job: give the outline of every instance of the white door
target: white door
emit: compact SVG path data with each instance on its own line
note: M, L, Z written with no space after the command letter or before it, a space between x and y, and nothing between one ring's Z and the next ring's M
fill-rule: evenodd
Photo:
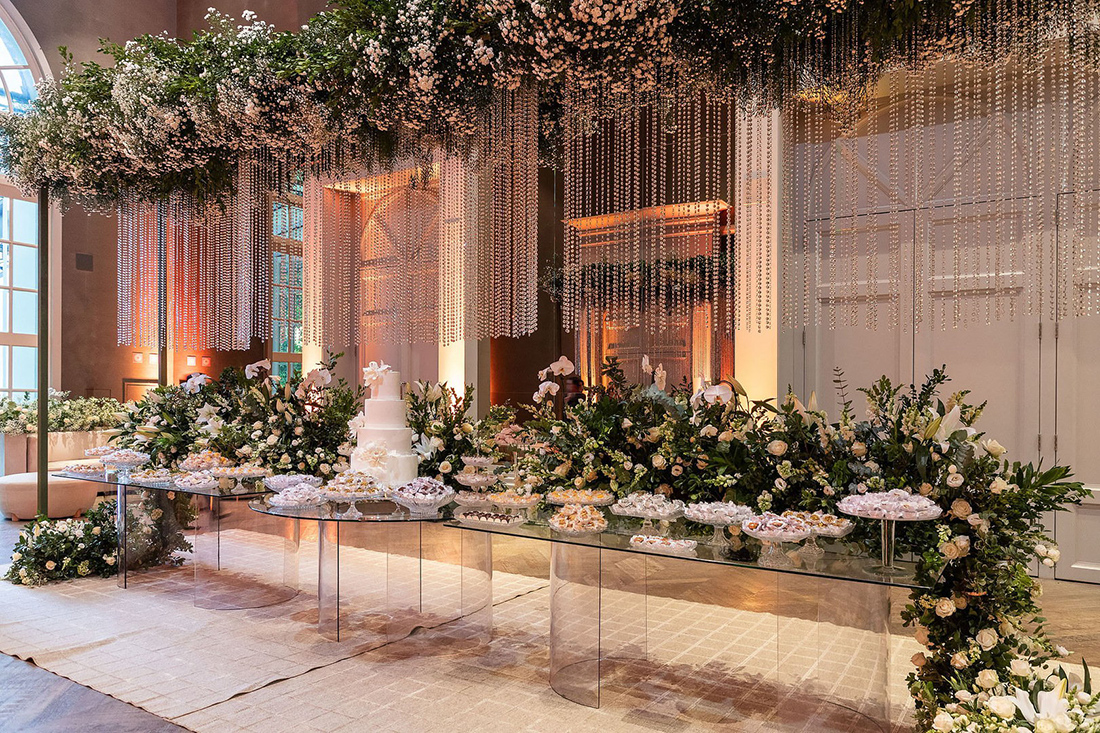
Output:
M1076 478L1092 490L1092 496L1082 505L1055 517L1055 537L1063 555L1056 569L1056 578L1100 583L1100 451L1096 445L1100 434L1100 317L1066 319L1058 327L1055 435L1057 462L1072 466ZM1079 208L1073 216L1060 215L1058 228L1059 252L1067 251L1076 225L1082 225L1083 244L1091 244L1094 251L1100 244L1097 234L1100 223L1100 191L1065 195L1059 201L1059 214L1070 211L1073 203ZM1077 297L1100 298L1100 274L1095 267L1082 266L1073 279L1070 303Z

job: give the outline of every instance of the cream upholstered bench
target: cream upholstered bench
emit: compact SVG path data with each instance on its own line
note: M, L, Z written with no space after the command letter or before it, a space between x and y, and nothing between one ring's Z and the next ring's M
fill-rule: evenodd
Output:
M50 476L49 481L49 500L48 513L51 518L59 518L76 516L92 507L102 486L96 483L78 479ZM19 473L0 477L0 515L13 520L24 520L33 519L37 513L37 473Z

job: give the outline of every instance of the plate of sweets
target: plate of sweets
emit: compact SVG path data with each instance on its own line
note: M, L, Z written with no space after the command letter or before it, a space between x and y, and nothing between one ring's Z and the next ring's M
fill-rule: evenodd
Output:
M265 487L277 493L291 486L303 484L308 484L320 487L324 481L320 478L312 475L291 473L293 474L283 474L265 477L263 481Z
M462 472L454 475L454 480L460 484L474 490L489 488L499 483L499 477L493 473L475 472Z
M334 481L320 487L320 493L326 500L337 502L372 501L379 501L387 498L388 492L385 487L373 482L356 482L338 483Z
M232 466L233 462L216 451L209 450L205 450L198 453L192 453L182 460L179 464L180 469L191 472L202 471L220 467Z
M493 494L479 491L467 490L457 491L453 499L456 504L463 507L482 508L487 509L492 507L494 503L490 498Z
M811 535L811 527L800 519L793 517L786 517L769 512L742 520L741 529L747 534L757 539L773 543L792 542L801 541Z
M783 512L782 517L792 517L805 522L815 536L833 538L842 538L851 532L855 525L852 520L831 514L818 511L813 512L788 510Z
M84 455L89 458L101 458L118 450L116 446L107 445L97 446L98 447L89 448L84 451Z
M616 515L635 517L653 520L671 521L681 516L685 507L684 502L680 500L670 500L662 494L654 494L646 492L636 491L620 499L611 506L611 512Z
M733 502L703 502L688 504L684 510L684 517L689 520L703 524L715 526L740 526L743 521L755 515L754 510L747 506Z
M65 467L59 472L71 476L87 478L103 478L105 471L104 466L100 463L95 464L73 464Z
M411 516L422 518L438 516L438 510L450 502L454 496L454 491L438 480L427 477L420 477L394 490L391 498L397 503L407 508Z
M490 511L473 508L468 508L455 512L454 518L465 525L474 526L496 526L509 527L524 523L525 518L521 515Z
M616 497L612 492L604 489L557 489L547 493L546 500L549 504L562 505L579 505L606 506L615 503Z
M464 465L474 468L489 468L495 466L495 459L491 456L463 456L462 459Z
M885 492L871 492L863 494L854 494L844 497L838 504L837 508L842 513L862 518L901 521L922 521L938 518L942 512L941 507L932 500L919 494L912 494L901 489L896 489Z
M300 484L295 486L287 487L283 491L267 496L266 500L270 506L279 507L307 507L318 506L325 503L326 499L322 496L319 488L308 484Z
M693 555L697 547L697 541L689 539L675 539L645 534L636 534L631 537L630 542L632 547L658 552L680 555Z
M600 533L607 529L608 523L602 512L591 504L568 504L563 506L547 521L551 529L562 534L578 536Z
M502 508L528 508L536 506L541 502L543 498L542 494L534 493L521 493L510 489L504 491L493 493L488 495L492 504Z
M105 465L131 468L143 465L149 461L150 454L130 449L119 449L102 456L100 459Z
M138 484L155 488L160 487L166 487L172 484L173 480L178 474L170 469L166 468L150 468L131 473L131 481Z
M213 476L207 471L197 471L195 472L189 472L175 478L173 484L178 488L182 490L202 491L217 488L220 480Z
M209 469L212 475L217 478L222 478L240 480L245 480L261 478L267 476L267 468L256 464L243 464L239 466L220 466Z

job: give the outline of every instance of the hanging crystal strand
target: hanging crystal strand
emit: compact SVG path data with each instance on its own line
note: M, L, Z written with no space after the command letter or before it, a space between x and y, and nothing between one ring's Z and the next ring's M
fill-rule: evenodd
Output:
M1088 132L1086 101L1089 73L1089 61L1085 53L1084 35L1079 27L1079 21L1073 12L1067 12L1069 55L1069 64L1065 74L1066 82L1072 90L1072 98L1068 101L1072 114L1070 128L1072 136L1069 152L1072 166L1072 190L1076 194L1067 198L1072 199L1073 228L1067 260L1071 267L1066 282L1068 290L1067 295L1072 298L1074 317L1088 316L1087 295L1090 289L1088 285L1090 257L1086 253L1085 220L1088 207L1084 199L1088 190L1094 182L1088 179L1085 137ZM1067 11L1073 11L1073 0L1066 0Z
M889 135L889 181L892 192L899 192L905 189L900 160L900 150L902 130L902 106L908 111L911 100L905 93L903 85L908 75L906 68L894 70L889 76L890 96ZM901 287L901 264L900 209L902 202L895 193L890 196L889 205L892 213L890 231L890 253L888 283L889 314L887 327L892 331L900 327ZM877 271L871 277L878 278Z
M953 105L952 136L953 143L952 162L953 190L952 215L952 234L953 238L952 263L952 327L957 328L961 320L960 275L961 208L959 203L962 195L962 176L961 163L963 148L963 133L962 128L965 122L965 99L966 89L961 80L962 69L960 62L952 62L951 66L953 83L952 88Z

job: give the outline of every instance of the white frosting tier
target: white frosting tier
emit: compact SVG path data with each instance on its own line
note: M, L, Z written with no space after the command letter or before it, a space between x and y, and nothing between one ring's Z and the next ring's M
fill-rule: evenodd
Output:
M369 466L359 457L353 455L350 465L352 470L365 471L375 477L377 481L386 485L390 488L395 488L405 485L417 477L418 469L418 457L414 454L391 453L386 459L384 467Z
M371 395L368 402L379 400L401 400L401 376L399 372L395 371L389 371L384 374L380 384L371 388Z
M411 453L412 439L413 432L411 428L403 427L367 427L356 430L357 446L362 447L375 443L383 446L389 451L401 453Z
M381 428L394 427L405 427L407 423L407 406L403 399L379 399L367 399L363 406L363 415L368 425Z

